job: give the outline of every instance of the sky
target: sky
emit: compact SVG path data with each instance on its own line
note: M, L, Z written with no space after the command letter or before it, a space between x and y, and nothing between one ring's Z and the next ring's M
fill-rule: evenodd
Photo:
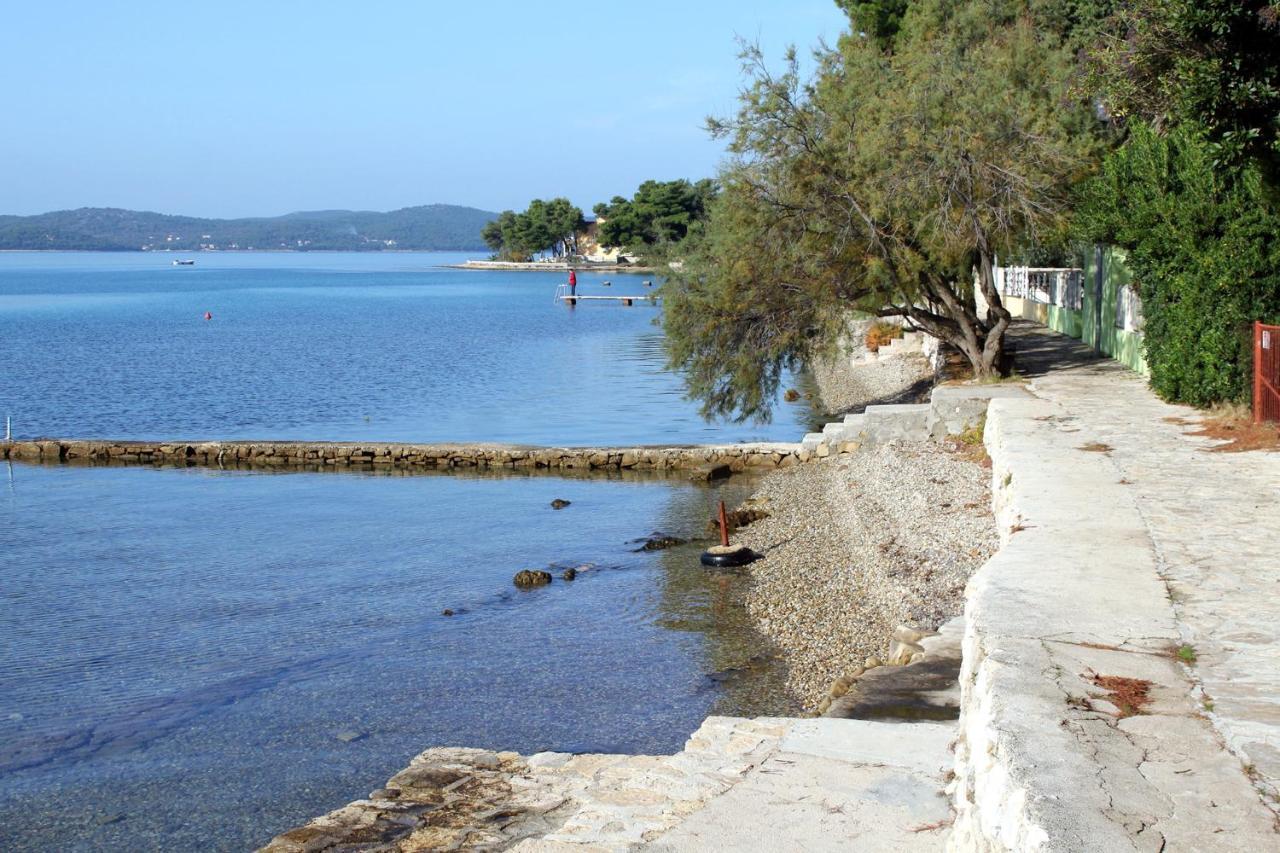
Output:
M0 39L0 214L26 214L86 206L107 206L216 217L255 216L316 209L386 210L427 203L463 204L493 210L524 207L531 198L566 196L585 209L615 195L630 195L642 180L713 176L724 149L703 130L705 116L731 114L741 83L736 38L758 41L776 63L789 43L805 54L823 38L833 43L847 21L831 0L677 0L558 2L551 0L303 2L272 0L191 3L2 0Z

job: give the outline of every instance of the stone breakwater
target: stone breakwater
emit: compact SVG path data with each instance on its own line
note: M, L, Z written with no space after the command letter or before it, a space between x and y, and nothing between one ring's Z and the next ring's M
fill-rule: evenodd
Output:
M583 447L563 448L489 444L410 444L395 442L215 441L202 442L82 440L45 439L0 443L0 459L52 463L273 468L308 470L338 468L459 469L522 469L626 471L690 471L700 478L711 479L750 469L772 469L792 466L816 457L816 453L795 443L644 447Z

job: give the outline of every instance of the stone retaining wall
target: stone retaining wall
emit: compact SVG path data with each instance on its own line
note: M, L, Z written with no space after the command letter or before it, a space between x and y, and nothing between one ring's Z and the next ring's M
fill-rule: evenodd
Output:
M555 448L491 444L483 445L442 444L214 441L210 442L157 442L47 439L43 440L0 443L0 458L45 463L129 464L316 469L335 467L439 468L697 471L710 478L748 469L785 467L809 460L814 454L797 443L757 443L753 444L623 448L611 447Z

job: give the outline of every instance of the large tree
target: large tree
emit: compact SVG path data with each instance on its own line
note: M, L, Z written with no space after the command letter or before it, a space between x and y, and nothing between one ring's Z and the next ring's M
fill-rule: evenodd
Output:
M502 259L526 260L538 253L549 252L558 257L577 253L577 235L586 227L582 211L565 198L556 198L549 201L534 199L525 211L518 213L509 210L501 213L498 218L485 226L481 234L487 245Z
M1246 158L1258 159L1274 171L1280 160L1280 4L1274 0L1147 0L1120 4L1104 28L1086 43L1089 73L1085 85L1117 120L1139 119L1158 130L1187 124L1202 129L1220 164L1233 165Z
M712 132L728 139L732 158L720 175L724 190L684 266L667 287L664 318L671 361L683 369L708 415L765 416L783 371L833 349L850 309L896 317L957 347L979 378L998 373L1009 315L995 289L992 272L996 254L1058 235L1065 227L1067 193L1092 167L1098 142L1088 107L1067 98L1072 54L1058 33L1035 28L1026 3L1009 0L927 0L909 7L891 46L857 33L845 35L834 50L821 51L816 77L804 81L793 50L782 73L772 73L756 47L743 52L749 78L736 117L712 123ZM984 313L975 306L975 286L989 306Z
M637 252L682 241L687 235L691 225L706 216L708 204L719 190L714 181L705 179L694 182L681 179L665 182L650 180L641 184L631 199L615 196L610 202L597 204L593 210L600 218L599 238L602 245Z

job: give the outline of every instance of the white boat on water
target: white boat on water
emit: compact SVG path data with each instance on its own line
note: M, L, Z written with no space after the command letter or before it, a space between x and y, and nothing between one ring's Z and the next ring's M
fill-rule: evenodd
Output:
M195 259L177 259L172 261L173 266L191 266L195 265Z

